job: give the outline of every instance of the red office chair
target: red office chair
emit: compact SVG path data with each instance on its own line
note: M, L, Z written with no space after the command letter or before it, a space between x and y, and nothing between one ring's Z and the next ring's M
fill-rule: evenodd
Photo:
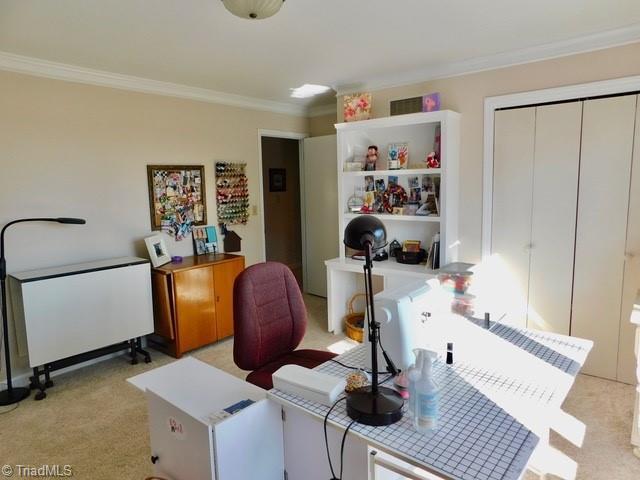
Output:
M282 264L274 262L268 262L250 266L240 274L234 282L234 362L240 369L253 371L245 378L249 382L268 390L273 388L272 374L283 365L292 364L312 368L334 357L333 353L324 351L303 349L295 350L304 336L307 321L306 310L300 290L293 274L289 268Z

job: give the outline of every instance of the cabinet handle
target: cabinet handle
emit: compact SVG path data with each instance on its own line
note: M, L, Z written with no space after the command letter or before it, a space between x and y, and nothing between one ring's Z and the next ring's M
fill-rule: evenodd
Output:
M216 302L219 303L220 301L220 296L216 296Z

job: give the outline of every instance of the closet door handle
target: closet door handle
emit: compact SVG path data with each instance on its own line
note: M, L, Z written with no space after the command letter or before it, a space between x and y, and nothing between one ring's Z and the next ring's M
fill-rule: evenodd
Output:
M533 249L533 243L528 243L523 246L523 250L525 251L529 251Z
M636 255L632 252L625 252L625 259L630 260L632 260L635 256Z

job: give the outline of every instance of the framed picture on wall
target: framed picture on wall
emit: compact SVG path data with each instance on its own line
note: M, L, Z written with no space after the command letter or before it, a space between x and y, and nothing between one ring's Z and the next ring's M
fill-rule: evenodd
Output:
M269 168L269 192L286 192L286 169L280 168Z
M175 235L179 239L191 231L191 225L205 225L207 220L204 171L204 166L182 165L177 166L159 165L149 165L147 169L150 209L151 230L163 230Z

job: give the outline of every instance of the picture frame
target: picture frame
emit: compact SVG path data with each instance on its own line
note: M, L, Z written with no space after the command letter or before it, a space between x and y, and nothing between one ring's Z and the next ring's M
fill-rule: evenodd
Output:
M205 178L203 165L148 165L147 169L151 230L164 230L175 235L178 240L190 232L191 225L206 225L207 220Z
M282 168L269 168L269 192L286 192L286 169Z
M440 93L437 92L427 94L422 97L422 112L430 112L439 111L441 107Z
M359 93L343 96L343 117L345 122L368 120L371 118L371 111L372 97L371 93L367 92L363 93Z
M194 251L194 255L197 256L217 253L217 246L218 240L215 226L200 226L192 228L192 232Z
M171 257L168 251L164 238L160 235L154 235L144 239L146 247L148 251L151 262L154 268L161 266L170 262L171 261Z

